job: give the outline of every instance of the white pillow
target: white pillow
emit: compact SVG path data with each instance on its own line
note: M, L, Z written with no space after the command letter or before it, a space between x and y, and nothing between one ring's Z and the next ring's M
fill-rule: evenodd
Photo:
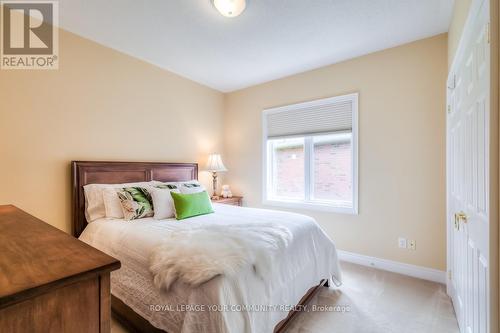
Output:
M105 217L110 218L123 219L124 217L122 206L120 199L119 199L117 191L120 188L107 188L103 190L103 195L105 210Z
M103 197L103 190L106 188L112 188L112 185L102 184L90 184L84 186L85 202L86 209L85 210L85 214L87 222L91 222L97 219L106 217L104 202Z
M175 217L175 209L173 200L170 192L180 193L180 192L175 183L171 183L169 189L166 185L165 188L153 187L151 194L153 203L154 211L154 219L158 220L171 218Z
M180 192L180 193L187 194L197 193L201 192L206 191L205 187L200 183L196 180L190 180L192 181L180 182L178 184Z
M85 213L86 218L89 223L94 221L98 219L106 217L106 210L104 198L104 193L103 193L105 189L114 189L126 187L131 186L140 186L144 187L158 184L160 182L154 181L149 182L126 183L122 184L89 184L84 186L85 204L86 208ZM118 196L116 199L119 202Z

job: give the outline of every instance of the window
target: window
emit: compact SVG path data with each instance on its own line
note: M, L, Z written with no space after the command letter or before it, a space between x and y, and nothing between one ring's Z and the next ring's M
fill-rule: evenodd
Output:
M328 210L349 213L357 213L357 104L358 94L342 96L267 110L263 113L264 145L264 170L265 174L264 191L264 200L266 204L301 208Z

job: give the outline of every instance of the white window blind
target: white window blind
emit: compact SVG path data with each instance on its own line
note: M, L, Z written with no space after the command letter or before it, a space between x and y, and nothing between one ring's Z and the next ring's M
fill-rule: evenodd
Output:
M265 114L265 130L267 134L267 138L275 138L295 136L315 135L319 134L341 132L351 132L353 124L353 111L357 104L357 94L341 96L303 103L267 110Z

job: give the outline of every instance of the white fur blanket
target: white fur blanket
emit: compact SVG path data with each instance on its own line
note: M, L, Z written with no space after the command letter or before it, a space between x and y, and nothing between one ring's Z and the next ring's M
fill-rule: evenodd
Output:
M267 276L273 264L273 258L288 245L292 238L291 232L285 227L274 224L269 224L253 223L255 224L217 225L211 225L169 232L161 244L153 250L150 260L150 270L154 277L154 283L159 289L168 290L177 279L191 285L197 286L219 275L233 276L246 266L252 266L256 274L263 278Z

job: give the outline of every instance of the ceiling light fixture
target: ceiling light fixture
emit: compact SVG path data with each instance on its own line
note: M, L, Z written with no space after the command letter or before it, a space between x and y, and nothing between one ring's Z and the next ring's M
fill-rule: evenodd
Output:
M245 10L246 6L246 0L213 0L213 3L216 8L223 16L228 17L234 17L238 16Z

